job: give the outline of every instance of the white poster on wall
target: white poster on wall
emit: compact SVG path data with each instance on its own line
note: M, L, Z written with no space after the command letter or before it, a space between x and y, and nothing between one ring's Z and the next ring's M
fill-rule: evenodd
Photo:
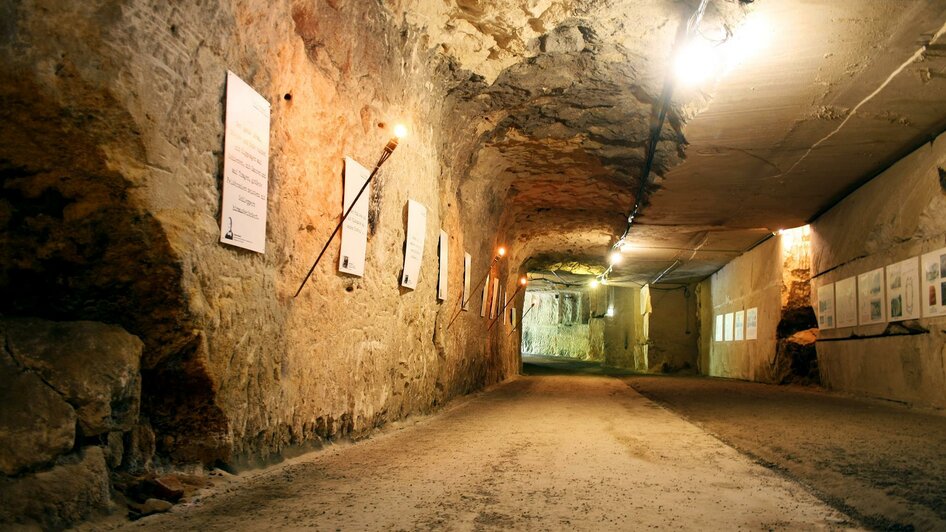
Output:
M858 291L858 324L861 325L884 323L886 319L884 307L884 268L879 268L859 275L857 279Z
M735 311L734 322L734 341L740 341L744 340L745 330L745 311L741 310L736 312Z
M489 319L495 319L497 315L497 309L500 296L499 290L500 286L498 277L493 279L493 284L491 300L489 316Z
M930 317L946 315L946 248L922 255L922 282L923 286L921 296L923 317Z
M840 328L845 327L852 327L857 325L857 286L856 277L850 277L835 283L835 307L836 327Z
M360 276L364 275L368 228L368 217L370 190L370 184L358 200L342 227L338 270L344 273ZM370 175L369 171L350 157L345 157L343 213L348 211L353 201Z
M471 254L464 252L464 274L461 310L468 311L469 307L469 302L472 297L470 293L471 275Z
M824 330L835 328L835 288L834 283L819 286L817 293L818 302L817 315L819 329Z
M413 200L408 200L408 221L403 272L401 286L411 289L416 289L422 263L426 230L427 212L425 206Z
M261 253L265 252L267 206L270 122L270 103L231 71L227 71L223 182L220 242Z
M724 317L724 341L730 342L734 340L734 313L727 313Z
M446 300L448 291L448 265L449 261L448 254L448 234L444 231L440 229L440 236L438 246L439 262L438 291L437 295L438 299L442 301Z
M516 322L517 318L516 309L514 306L510 311L510 324L513 329L516 327Z
M507 314L508 306L508 289L503 289L503 304L502 308L503 318L503 323L505 326L508 322L508 312Z
M746 340L756 340L758 337L758 308L750 308L746 314Z
M715 319L714 338L716 342L722 342L724 338L723 327L723 314L715 315Z
M900 321L920 318L920 290L919 267L920 262L918 256L887 266L886 271L887 307L888 321Z
M482 299L480 316L485 317L487 312L489 291L491 286L490 281L490 276L491 275L487 274L483 288L482 293Z

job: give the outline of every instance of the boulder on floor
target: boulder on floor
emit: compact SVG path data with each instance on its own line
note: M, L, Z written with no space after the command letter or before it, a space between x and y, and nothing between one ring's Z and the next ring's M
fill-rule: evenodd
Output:
M75 439L76 416L73 408L35 374L18 367L0 343L0 423L0 474L13 475L36 466L52 462L56 457L71 450Z
M38 525L45 529L62 529L89 518L95 513L107 511L110 501L109 478L104 453L101 447L86 447L81 452L62 459L61 463L48 470L15 478L0 477L0 530L15 525Z
M138 418L141 388L140 365L143 343L120 327L94 322L54 322L38 319L22 318L0 320L0 332L6 339L9 352L18 364L36 373L74 407L84 436L94 436L116 431L128 431L134 426Z

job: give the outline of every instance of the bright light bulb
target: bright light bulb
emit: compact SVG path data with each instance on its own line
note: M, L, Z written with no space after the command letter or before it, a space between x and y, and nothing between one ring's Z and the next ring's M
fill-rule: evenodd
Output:
M502 246L498 248L497 252L498 256L502 257L505 256L506 252L506 251L505 247L502 247Z
M523 287L524 286L527 284L527 278L525 277L521 277L520 279L520 283Z
M708 80L719 68L719 54L714 46L702 39L694 38L679 51L675 63L675 73L678 80L683 84L689 86L698 85Z
M613 265L619 264L622 261L623 257L620 253L616 252L612 252L609 258L610 264Z
M596 279L592 279L589 284L590 287L593 288L597 288L599 285L599 281Z
M399 140L405 138L408 134L408 130L406 126L402 124L396 124L393 131L395 137L399 139Z

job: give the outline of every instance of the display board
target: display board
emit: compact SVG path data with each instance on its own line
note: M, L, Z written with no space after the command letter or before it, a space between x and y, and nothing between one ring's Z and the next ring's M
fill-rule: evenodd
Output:
M734 341L743 341L745 333L745 313L744 309L739 311L735 312L734 319Z
M404 264L401 286L411 289L416 289L423 258L425 237L426 233L427 211L425 206L413 200L408 200L408 214Z
M750 308L746 313L746 340L756 340L758 337L758 308Z
M358 200L342 227L338 270L342 272L361 277L364 273L368 232L368 218L370 191L370 184ZM355 198L370 176L370 171L350 157L345 157L343 212L347 212Z
M724 341L730 342L734 340L734 313L727 313L724 317Z
M921 261L922 269L922 283L923 287L921 292L922 312L922 317L932 317L946 315L946 248L922 255Z
M270 120L270 103L235 74L227 71L226 112L220 242L261 253L265 252L268 187Z
M920 281L919 277L920 263L918 256L887 266L886 271L887 317L890 322L921 318L920 294Z
M857 282L855 277L850 277L835 283L835 323L837 328L848 327L852 327L857 325L858 306L857 303Z
M857 276L858 296L858 325L864 325L884 323L886 319L884 300L884 268L879 268Z
M495 319L497 314L497 309L500 296L499 291L500 286L498 277L493 279L493 284L490 307L489 315L489 319Z
M517 319L516 308L514 307L510 309L510 323L512 328L515 329Z
M443 301L447 299L448 289L448 266L449 262L448 251L448 234L444 231L440 229L440 235L438 245L439 265L438 286L437 299Z
M817 293L818 306L817 309L817 317L819 329L826 330L835 328L835 287L833 282L819 287Z
M469 303L472 298L472 294L470 293L471 279L471 254L464 252L464 272L463 289L461 302L462 302L461 310L465 311L469 311Z
M724 339L724 316L721 314L715 316L714 336L714 340L721 343Z

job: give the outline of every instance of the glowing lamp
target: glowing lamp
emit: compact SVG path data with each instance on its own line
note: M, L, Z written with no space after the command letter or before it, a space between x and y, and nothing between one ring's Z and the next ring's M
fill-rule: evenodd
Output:
M408 134L408 130L406 126L402 124L396 124L393 130L394 135L397 139L401 140L405 138Z
M505 256L506 252L506 251L505 247L500 246L497 251L498 256L501 257Z
M623 257L620 253L616 252L612 252L609 258L609 260L610 264L614 265L618 264L622 261Z
M695 86L707 81L719 68L719 54L715 47L704 40L696 38L690 41L679 51L675 63L674 68L677 79L686 86Z
M593 279L589 282L589 286L592 288L597 288L599 284L599 282L597 279Z
M520 283L523 287L524 286L527 284L527 278L525 277L521 277L520 279Z

